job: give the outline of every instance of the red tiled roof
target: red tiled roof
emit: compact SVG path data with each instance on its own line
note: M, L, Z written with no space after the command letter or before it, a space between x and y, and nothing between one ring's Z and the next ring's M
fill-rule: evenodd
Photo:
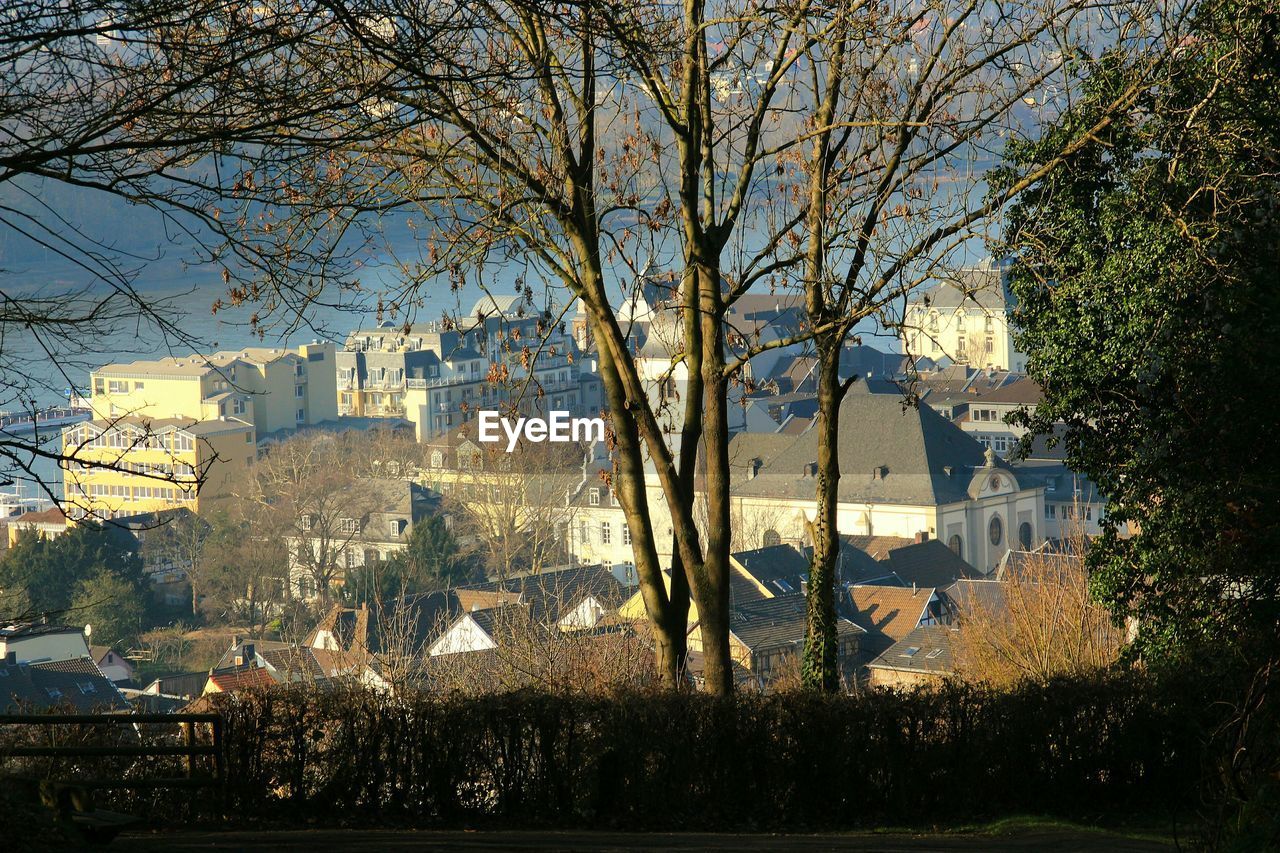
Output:
M267 669L257 667L222 673L216 673L209 675L209 682L223 692L234 692L244 690L274 686L275 680Z

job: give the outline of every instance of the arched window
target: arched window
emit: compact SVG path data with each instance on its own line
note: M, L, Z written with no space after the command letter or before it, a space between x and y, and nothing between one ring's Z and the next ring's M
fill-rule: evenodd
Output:
M952 535L948 541L948 545L953 552L959 557L963 558L962 547L962 538L958 535Z
M1019 527L1019 542L1023 550L1030 550L1032 546L1032 536L1033 538L1032 525L1028 522L1023 522Z
M1003 539L1003 521L999 515L993 515L989 523L989 537L990 541L993 546L999 546Z
M763 532L762 543L762 547L769 547L783 544L780 535L775 529L770 528Z

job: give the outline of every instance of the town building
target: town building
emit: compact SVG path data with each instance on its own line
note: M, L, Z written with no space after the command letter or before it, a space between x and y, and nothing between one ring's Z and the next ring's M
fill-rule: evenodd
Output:
M314 567L336 568L335 584L342 585L349 570L386 561L405 548L414 526L438 509L438 497L422 486L408 480L384 478L364 478L359 480L338 500L327 502L323 511L308 512L306 505L295 529L286 539L289 555L289 587L290 595L307 601L319 595Z
M89 402L96 420L112 420L125 416L203 421L235 418L253 426L256 440L273 433L337 419L335 348L332 343L313 342L294 349L262 347L107 365L91 373L91 395Z
M242 484L256 457L255 426L238 418L199 420L128 415L108 419L87 421L65 430L62 437L64 491L68 515L73 519L84 518L111 519L179 507L198 512L211 501L228 495L237 484Z
M375 328L352 331L337 356L338 413L371 417L401 417L413 423L419 441L426 441L474 420L479 410L516 410L525 415L567 410L573 415L598 415L602 405L601 385L588 360L583 358L573 337L547 313L516 296L485 296L455 323L438 321L401 325L385 322Z
M181 506L199 512L201 501L226 496L256 458L257 443L267 437L287 434L299 428L337 420L334 345L315 342L296 348L255 348L107 365L90 374L92 419L63 430L64 490L73 518L87 516L110 518Z
M868 664L869 682L872 686L884 688L909 689L920 686L938 685L955 674L955 641L958 630L943 624L918 627L886 650Z
M1002 269L993 263L984 266L959 271L930 288L916 291L908 298L903 325L903 345L907 353L939 362L945 359L974 367L1023 372L1026 368L1026 355L1017 350L1010 325L1009 310L1012 299Z
M955 425L926 406L904 406L900 394L873 393L862 383L852 386L842 405L838 449L841 469L837 513L839 529L846 534L932 538L940 539L965 561L984 572L992 571L1005 551L1028 542L1030 548L1043 540L1043 486L1023 484L1011 466ZM739 433L730 443L733 508L748 529L761 529L761 544L788 542L801 546L808 544L808 526L814 514L817 479L817 434L813 429L800 435Z

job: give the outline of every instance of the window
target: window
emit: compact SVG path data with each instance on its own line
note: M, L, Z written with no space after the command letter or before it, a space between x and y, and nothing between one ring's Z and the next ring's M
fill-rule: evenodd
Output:
M591 488L588 495L589 501L589 505L594 506L599 506L601 497L599 488Z
M999 546L1003 539L1003 520L998 514L991 517L988 529L990 543L994 546Z
M394 519L389 522L389 533L392 538L398 538L404 531L406 524L404 520L400 519Z
M948 541L948 547L959 557L963 558L962 547L962 538L958 535L952 535Z
M612 526L610 521L601 521L601 543L607 545L611 544L611 530Z
M303 398L305 394L305 386L298 384L300 385L295 385L295 398Z
M1029 522L1022 522L1019 527L1019 541L1020 545L1023 550L1030 550L1032 546L1032 539L1033 535L1032 526Z
M441 451L436 450L432 452L430 462L432 468L442 468L443 458Z
M358 532L359 526L358 520L351 518L345 518L341 520L341 531L344 533L353 534Z
M135 381L134 386L134 390L141 390L145 387L144 382L140 381Z
M590 543L590 530L588 521L584 519L580 522L579 529L579 537L581 543Z
M994 350L994 339L990 336L985 337L985 352L988 354L992 354Z
M1056 505L1047 503L1045 505L1045 517L1048 519L1054 519L1056 516Z
M937 332L939 327L939 320L936 311L929 314L928 327L929 331L933 332Z
M253 440L252 433L245 433L245 442L251 444Z
M622 543L625 545L632 545L632 535L629 526L624 522L622 526Z
M296 413L296 421L301 422L305 420L305 409L298 409Z
M300 361L295 365L295 376L305 376L305 364Z
M236 399L233 403L233 413L237 415L241 415L245 414L247 407L246 401L242 399Z

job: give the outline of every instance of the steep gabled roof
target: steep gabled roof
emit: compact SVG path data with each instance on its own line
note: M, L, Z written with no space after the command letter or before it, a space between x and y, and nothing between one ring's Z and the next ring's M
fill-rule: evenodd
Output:
M784 544L735 553L730 556L744 572L775 596L786 595L801 592L801 584L808 579L809 559L794 547Z
M850 586L849 593L852 609L850 619L867 631L882 634L895 641L903 638L918 626L934 593L934 588L916 588L872 585Z
M105 677L89 657L33 664L12 664L0 661L0 708L16 712L23 710L38 711L67 706L84 713L108 710L129 710L129 704L113 683Z
M967 491L973 471L987 463L983 446L971 436L927 406L905 406L899 395L870 393L861 382L852 387L842 405L838 450L841 468L839 501L935 506L969 500ZM730 460L734 476L733 493L738 495L812 500L818 436L812 430L799 436L739 433L730 444ZM761 459L760 472L748 480L748 460ZM1003 461L996 466L1008 469Z
M890 550L884 560L889 570L908 584L924 587L942 587L962 578L981 578L983 574L965 561L939 540L933 539L924 542L911 544Z
M891 646L867 665L871 668L921 673L939 676L951 675L955 668L953 643L955 638L955 630L947 626L919 626L906 636Z
M806 633L806 598L802 595L788 595L737 605L730 609L730 631L742 644L753 651L791 645L802 646ZM844 637L863 633L862 629L848 619L837 617L837 636Z

